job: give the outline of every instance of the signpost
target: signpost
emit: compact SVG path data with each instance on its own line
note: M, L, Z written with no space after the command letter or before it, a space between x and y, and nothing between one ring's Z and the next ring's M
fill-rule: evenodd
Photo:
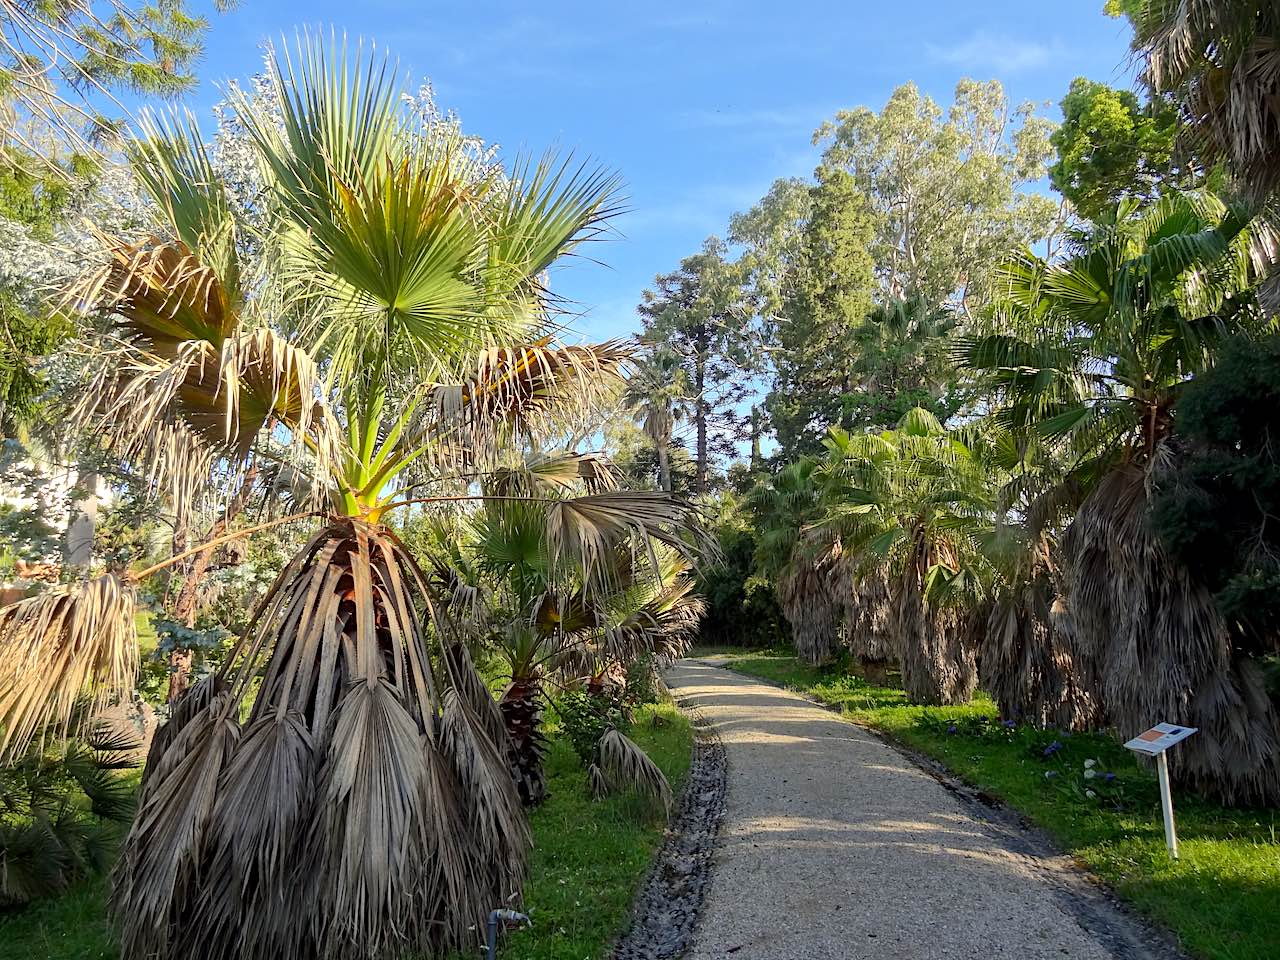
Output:
M1129 749L1156 758L1166 841L1166 845L1172 858L1178 860L1178 847L1173 812L1166 751L1171 747L1197 732L1198 728L1183 726L1167 723L1160 723L1127 742L1125 746Z

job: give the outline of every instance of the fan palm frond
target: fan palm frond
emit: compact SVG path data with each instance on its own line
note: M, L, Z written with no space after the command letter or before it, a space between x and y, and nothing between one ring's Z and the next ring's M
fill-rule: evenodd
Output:
M603 736L598 744L599 760L598 767L611 793L624 792L635 792L662 810L664 815L669 814L673 799L670 785L665 775L640 747L615 728L610 728Z

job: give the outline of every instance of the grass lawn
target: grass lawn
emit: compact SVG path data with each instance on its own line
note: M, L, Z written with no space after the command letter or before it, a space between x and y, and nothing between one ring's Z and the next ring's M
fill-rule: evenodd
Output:
M524 905L535 926L510 937L500 950L500 956L529 960L595 960L625 922L636 887L644 875L663 834L663 824L641 814L634 801L620 797L596 803L588 797L585 774L569 742L553 733L547 765L550 799L531 816L535 845ZM0 959L5 960L114 960L119 955L104 916L107 880L98 878L59 898L11 913L0 913ZM678 794L691 762L692 731L687 720L670 702L639 709L631 735L663 769Z
M1166 855L1156 779L1132 754L1108 736L1005 727L999 720L994 704L982 694L970 705L959 707L910 706L902 689L877 685L842 668L812 668L785 654L700 650L691 655L726 654L733 669L802 691L838 708L846 716L939 761L964 780L1016 809L1052 834L1060 845L1128 900L1175 932L1188 952L1214 960L1277 960L1280 956L1280 809L1230 810L1181 794L1174 797L1181 858L1176 863Z

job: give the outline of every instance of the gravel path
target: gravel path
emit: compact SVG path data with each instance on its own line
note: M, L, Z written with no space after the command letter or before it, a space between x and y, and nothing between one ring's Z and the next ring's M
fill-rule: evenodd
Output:
M713 861L710 886L687 960L1018 960L1150 960L1178 955L1090 888L1070 866L1036 846L1036 841L963 800L877 737L798 696L701 661L683 661L666 676L677 700L702 712L718 730L727 755L727 802Z

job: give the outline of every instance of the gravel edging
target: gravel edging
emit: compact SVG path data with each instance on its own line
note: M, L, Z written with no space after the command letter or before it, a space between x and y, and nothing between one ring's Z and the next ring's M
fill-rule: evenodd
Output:
M677 706L690 718L695 737L691 765L676 809L668 826L664 841L634 902L631 922L626 932L620 936L609 956L613 960L673 960L683 955L691 943L711 878L712 858L725 805L726 777L726 753L720 737L706 717L697 708L676 699Z
M1138 912L1076 858L1063 852L1049 833L1020 812L955 775L940 762L900 742L876 728L850 719L841 709L810 694L775 681L734 669L729 662L710 657L694 660L732 672L750 680L788 692L839 717L843 721L867 731L937 781L995 833L1037 873L1057 895L1062 906L1085 928L1096 934L1116 956L1128 960L1191 960L1173 933Z

